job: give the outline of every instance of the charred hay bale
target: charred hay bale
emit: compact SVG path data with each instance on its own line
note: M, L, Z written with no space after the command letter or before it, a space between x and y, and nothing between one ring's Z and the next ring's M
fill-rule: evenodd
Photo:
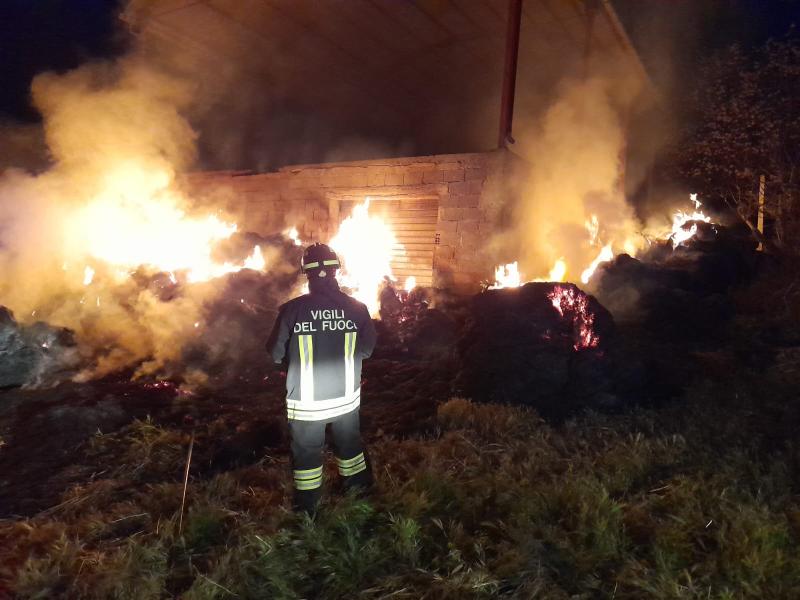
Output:
M39 358L39 353L34 349L26 344L19 327L11 312L4 307L0 307L0 387L21 386L27 382L36 368Z
M380 343L376 351L376 357L401 359L408 358L415 360L434 360L450 357L458 335L458 327L454 320L442 311L429 308L429 296L426 289L418 287L410 292L396 289L391 282L387 280L380 292L380 320L375 323Z
M627 255L620 255L614 260L602 265L595 276L595 282L600 282L598 290L600 294L626 287L633 287L641 294L660 289L679 289L701 295L726 292L733 287L749 281L756 269L758 257L754 240L735 228L698 222L697 235L674 249L671 242L656 243L637 260Z
M450 356L458 334L455 322L443 312L436 309L427 309L412 321L407 321L402 324L401 338L408 349L410 357L422 360L428 360L436 358L445 358Z
M261 372L268 362L265 345L280 304L286 299L287 293L292 287L268 274L246 270L226 276L225 287L218 296L204 306L204 315L198 326L196 338L184 346L179 364L175 370L180 373L187 369L199 371L209 376L208 386L216 383L224 385L240 379L255 377L254 373Z
M701 294L716 293L726 293L732 288L739 286L750 281L755 272L756 262L755 252L749 252L739 244L722 239L710 243L702 242L697 242L689 252L694 252L693 260L689 267L689 271L695 284L695 290Z
M689 289L692 284L691 276L686 270L676 265L667 265L663 263L653 263L641 261L626 254L620 254L611 261L601 264L595 277L599 281L598 292L604 295L611 290L629 286L635 287L640 293L668 288Z
M745 279L750 271L736 255L721 251L703 252L694 250L677 252L661 262L653 263L644 262L623 254L601 267L597 275L597 296L618 318L642 323L648 331L663 341L694 341L717 338L734 312L732 300L721 292Z
M455 384L457 393L481 401L531 405L548 418L563 418L578 408L614 402L612 368L607 356L607 349L614 335L614 322L610 313L595 299L571 284L543 283L530 283L518 288L487 291L474 297L470 318L458 346L460 362Z
M15 387L25 385L44 385L57 383L61 375L77 366L79 359L78 353L72 333L68 329L54 327L42 322L37 322L28 326L19 325L10 310L0 306L0 387Z
M382 319L376 322L378 341L374 356L380 358L406 359L431 361L451 357L458 335L458 328L452 319L439 310L426 308L406 318L400 319Z
M725 326L734 315L735 310L731 298L722 294L699 295L679 289L666 289L657 294L651 294L642 300L642 307L645 314L644 325L647 330L663 341L686 342L711 342L722 339L726 330Z
M264 272L247 269L226 275L222 291L204 306L203 317L198 325L197 337L184 346L179 365L174 365L175 371L193 370L209 375L208 385L226 385L233 382L254 381L269 363L264 345L277 317L279 306L288 299L293 291L299 288L299 269L293 268L277 268ZM301 251L296 246L275 241L272 246L262 245L265 255L279 254L280 259L273 258L274 263L280 265L299 264ZM250 236L241 244L241 248L251 248L254 241L264 242L264 238Z

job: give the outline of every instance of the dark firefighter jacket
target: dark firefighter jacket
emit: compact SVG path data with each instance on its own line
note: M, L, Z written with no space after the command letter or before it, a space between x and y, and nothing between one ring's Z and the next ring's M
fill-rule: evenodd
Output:
M296 298L282 305L266 347L277 364L288 358L287 389L287 409L289 419L308 421L329 420L354 410L360 406L360 383L362 359L370 357L375 345L376 333L367 306L340 291L333 277L324 281L313 280L310 293Z

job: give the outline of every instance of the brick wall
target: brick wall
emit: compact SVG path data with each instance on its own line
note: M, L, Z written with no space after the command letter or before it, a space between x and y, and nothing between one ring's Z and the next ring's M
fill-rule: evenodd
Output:
M504 208L513 201L513 187L508 184L523 164L516 156L506 150L486 153L459 154L284 167L276 173L256 174L237 172L194 173L188 176L188 182L193 189L224 204L243 229L265 234L280 232L295 225L304 241L327 241L335 232L343 216L339 214L339 202L364 199L433 198L438 200L438 239L434 256L434 277L436 286L472 290L493 274L493 265L500 261L491 254L489 241L499 232Z

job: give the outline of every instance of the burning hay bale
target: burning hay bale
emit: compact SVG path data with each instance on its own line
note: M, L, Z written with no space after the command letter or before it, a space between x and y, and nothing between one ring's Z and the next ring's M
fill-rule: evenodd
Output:
M731 298L726 294L730 289L748 281L754 272L756 263L755 246L751 239L741 237L733 230L717 225L712 233L707 224L697 229L706 233L674 250L667 244L656 245L639 260L624 254L601 266L596 277L596 295L618 318L639 323L663 341L673 340L708 341L718 338L734 311Z
M487 291L474 297L470 319L459 343L460 371L456 379L457 392L477 400L532 405L544 415L557 418L564 416L579 406L590 406L613 402L611 366L607 353L615 328L612 316L596 299L569 283L529 283L520 287Z
M279 268L267 273L256 270L246 269L226 275L223 287L218 295L204 306L203 317L197 324L197 336L184 346L180 361L172 366L177 374L207 385L225 385L234 381L247 382L259 379L267 362L264 344L279 307L293 291L299 288L299 270L294 268ZM301 249L279 237L254 239L254 234L248 234L242 248L248 247L255 241L282 266L299 264Z
M0 387L55 385L67 379L85 382L116 373L135 378L166 378L192 386L222 384L256 377L255 371L263 372L266 359L263 344L278 307L299 286L296 265L299 261L299 249L279 236L264 237L249 233L235 234L220 251L222 269L228 271L207 282L191 282L184 272L173 273L142 268L133 272L121 283L115 284L106 274L94 276L94 283L104 286L103 300L84 302L84 297L77 294L61 298L84 316L80 324L84 329L75 331L43 322L18 322L10 310L0 306ZM270 272L250 267L230 268L250 253L270 260ZM60 314L43 309L34 315L59 321ZM160 331L161 344L147 337L154 330ZM141 341L141 347L126 345L131 339ZM114 327L109 333L101 328Z
M730 316L727 309L722 313L719 309L720 294L715 291L716 283L705 279L702 274L708 271L708 264L694 264L695 258L686 257L683 265L674 260L657 263L643 262L622 254L604 268L599 279L598 294L612 310L633 315L647 325L651 325L654 333L666 328L675 328L674 333L683 337L683 333L676 329L683 329L683 324L702 325L694 322L699 318L707 320L713 326L721 325L720 318ZM626 297L628 303L636 304L632 313L618 302Z
M281 303L285 300L286 291L271 277L262 273L245 271L228 276L226 288L218 299L205 307L205 317L198 325L198 336L185 345L180 361L173 369L185 379L211 386L222 385L241 380L253 380L264 370L267 360L264 344Z
M380 320L376 323L381 341L376 356L383 357L406 358L421 360L436 360L450 357L458 335L456 323L444 312L429 307L429 293L425 288L417 287L409 291L398 289L387 279L380 293Z
M20 325L9 310L0 306L0 388L56 382L61 377L66 377L68 373L78 365L80 357L71 332L63 328L54 328L42 322L37 322L29 326Z

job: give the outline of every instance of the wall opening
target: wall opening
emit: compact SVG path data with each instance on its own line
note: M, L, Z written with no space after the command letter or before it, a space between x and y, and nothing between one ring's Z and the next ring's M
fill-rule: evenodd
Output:
M408 277L415 276L418 286L433 287L433 265L438 219L438 198L434 197L413 198L371 197L370 204L370 214L381 217L393 230L398 243L394 249L391 263L393 274L401 286ZM343 218L351 214L353 207L364 200L339 200L339 214Z

